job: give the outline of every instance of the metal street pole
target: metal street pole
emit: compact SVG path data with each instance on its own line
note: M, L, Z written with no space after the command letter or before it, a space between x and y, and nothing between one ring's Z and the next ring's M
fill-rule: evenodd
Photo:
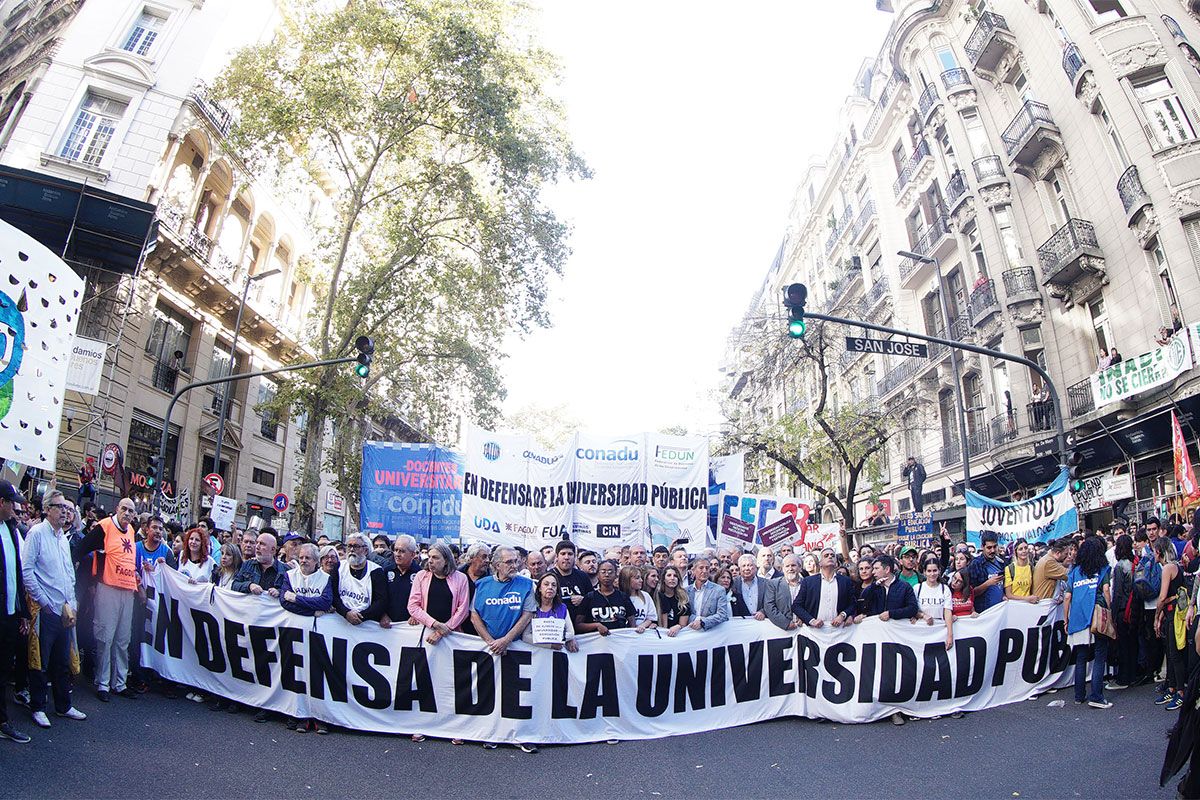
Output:
M270 375L292 371L357 362L357 357L346 357L286 366L274 369L236 374L224 377L191 383L184 386L176 391L169 402L160 439L160 443L158 452L160 469L165 473L166 467L165 460L168 434L174 407L183 394L193 389L250 378ZM162 475L160 475L153 494L153 510L155 515L160 513L163 487Z
M281 273L280 269L273 269L256 275L247 275L241 297L232 338L230 372L232 373L236 365L238 344L240 335L240 329L251 283ZM221 454L223 442L223 438L229 402L229 386L222 390L214 455L213 473L221 474Z

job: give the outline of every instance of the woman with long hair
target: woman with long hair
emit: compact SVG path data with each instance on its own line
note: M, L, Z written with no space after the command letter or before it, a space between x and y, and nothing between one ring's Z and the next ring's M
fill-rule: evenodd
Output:
M652 599L656 599L658 587L661 579L659 571L651 566L643 568L643 586L644 590Z
M1176 628L1176 616L1180 590L1183 585L1183 572L1178 562L1176 547L1169 537L1160 536L1153 543L1154 557L1161 566L1161 585L1154 617L1154 631L1161 640L1166 656L1165 692L1156 700L1156 704L1165 705L1168 710L1178 710L1183 702L1183 691L1188 677L1184 667L1185 657L1179 643ZM1186 610L1179 607L1178 612L1181 617Z
M1068 644L1072 648L1075 665L1075 700L1078 705L1087 702L1092 708L1107 709L1113 705L1104 698L1104 675L1110 638L1101 634L1093 634L1091 627L1097 603L1108 609L1112 609L1111 574L1102 539L1089 535L1078 547L1073 568L1069 571L1063 605ZM1089 650L1093 650L1092 657L1092 689L1088 694L1086 675ZM1167 542L1173 554L1175 548Z
M553 570L546 572L536 583L534 591L537 604L533 619L547 619L562 620L563 630L561 639L553 642L535 641L533 624L527 625L522 634L522 641L537 646L557 650L564 648L570 652L576 652L578 647L575 637L575 633L569 610L561 597L559 575Z
M688 596L681 572L675 565L669 565L663 569L657 597L657 605L659 617L659 624L665 631L668 636L673 637L690 623L690 610Z
M975 617L979 614L974 610L974 601L973 588L970 583L969 570L964 566L950 573L947 583L951 593L951 604L952 612L955 617Z
M184 534L184 546L179 558L178 571L188 579L189 584L211 583L214 565L213 561L209 554L210 538L201 527L193 527Z
M618 574L618 588L629 597L636 611L634 618L630 620L631 626L641 633L650 628L657 627L657 608L652 597L644 589L644 581L642 569L634 566L626 566L621 568Z
M240 548L232 543L227 543L221 546L220 555L220 561L212 571L212 583L223 588L230 589L234 577L242 565L242 558Z
M860 558L856 565L856 575L852 577L856 590L856 602L852 619L854 623L860 623L868 614L868 610L872 605L871 599L877 588L874 581L874 559L870 557Z
M1106 690L1114 691L1124 689L1132 685L1136 679L1137 661L1139 645L1139 625L1143 611L1143 602L1134 588L1134 561L1132 536L1123 534L1117 537L1114 548L1115 565L1112 572L1113 623L1117 633L1116 648L1117 672L1115 678L1106 685Z

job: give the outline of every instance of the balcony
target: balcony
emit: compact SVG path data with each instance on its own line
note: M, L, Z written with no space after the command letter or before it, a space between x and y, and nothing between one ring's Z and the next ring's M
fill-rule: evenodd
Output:
M864 317L868 316L880 303L889 293L889 285L886 277L880 276L860 303L859 309Z
M989 430L981 424L968 432L968 454L973 457L982 455L988 452L991 448L991 439Z
M1027 404L1027 417L1029 421L1030 432L1041 432L1055 430L1057 421L1054 404L1048 400L1036 400Z
M1030 169L1046 144L1059 142L1059 130L1046 104L1027 99L1001 136L1010 162Z
M203 117L222 138L228 135L232 122L232 116L230 112L210 98L210 91L205 84L201 83L192 88L188 94L187 99L193 104Z
M975 286L970 295L968 305L972 325L977 328L999 312L999 306L996 294L994 280L986 279Z
M1081 74L1086 64L1077 46L1073 42L1066 47L1063 55L1062 64L1064 70L1074 89L1076 85L1078 76Z
M971 82L969 73L966 69L958 68L944 71L941 75L941 80L944 88L948 96L961 92L972 90L974 85Z
M946 329L940 329L932 335L958 342L963 342L967 340L970 329L969 317L965 314L961 314L951 320L948 335ZM929 343L929 352L928 365L932 366L937 364L950 353L951 348L941 343Z
M965 173L961 170L956 170L947 183L947 202L951 215L957 209L961 202L970 196L968 187L966 182Z
M971 165L975 175L977 188L983 188L1008 182L1002 159L996 155L989 155L974 160Z
M879 395L882 397L886 396L908 384L919 375L926 363L926 359L907 358L895 367L889 370L879 382Z
M1007 270L1001 275L1005 287L1006 303L1010 307L1024 301L1040 299L1041 291L1036 272L1032 266L1025 266Z
M853 218L853 212L851 207L847 205L840 218L836 219L826 242L825 249L826 257L830 254L850 224Z
M1094 398L1091 386L1091 378L1089 377L1068 387L1067 392L1069 415L1073 417L1083 416L1095 410Z
M961 463L962 457L962 449L959 441L956 437L949 440L943 446L941 450L941 467L946 468L951 467Z
M1172 17L1168 15L1161 15L1162 21L1173 38L1186 42L1187 38L1178 22Z
M1016 50L1016 42L1009 29L1006 19L1001 15L991 12L985 12L981 14L964 48L973 68L980 72L993 73L1005 55L1012 50Z
M916 146L908 161L902 166L893 187L895 196L899 196L920 168L923 162L930 158L930 150L927 142L922 139Z
M1018 432L1018 422L1015 410L1010 414L1006 413L998 415L992 418L989 424L993 448L999 448L1016 439Z
M939 213L927 227L915 236L911 249L912 252L932 257L940 244L948 236L949 232L945 217ZM901 283L906 283L913 277L925 272L923 268L931 265L908 258L904 258L900 264Z
M1100 249L1093 224L1085 220L1071 219L1051 236L1038 250L1039 261L1045 284L1055 284L1068 286L1089 272L1103 275L1103 254Z
M840 305L849 295L856 281L861 283L862 273L861 264L854 266L855 262L851 262L850 266L838 278L830 289L829 298L829 308L833 309Z
M212 253L213 244L211 239L196 226L192 225L187 228L185 239L185 245L196 254L197 260L203 263L208 261Z
M168 394L174 394L176 390L176 384L179 373L179 369L170 362L155 361L152 371L151 382L155 388Z
M876 208L873 199L868 199L862 207L851 229L851 241L857 241L863 232L869 228L871 222L875 220L876 216Z
M1127 217L1128 224L1132 225L1135 219L1144 208L1151 205L1152 201L1143 187L1136 166L1130 166L1120 177L1117 184L1117 190Z
M928 84L918 99L918 111L923 124L928 125L931 117L936 108L941 105L941 99L939 95L935 84Z

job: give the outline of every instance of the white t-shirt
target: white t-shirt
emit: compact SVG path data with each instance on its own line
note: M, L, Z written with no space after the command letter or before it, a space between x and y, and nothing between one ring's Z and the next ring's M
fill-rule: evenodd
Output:
M341 601L348 610L362 612L370 606L372 601L372 588L371 573L380 567L370 560L366 561L366 568L361 578L353 577L349 560L341 562L339 569L339 582L338 589Z
M630 599L635 609L636 613L634 617L630 622L631 627L636 627L640 626L648 621L652 621L657 623L658 619L657 609L652 599L646 592L643 591L630 595Z
M201 562L195 562L188 560L181 560L179 564L178 571L186 577L197 583L206 583L210 582L214 563L211 559L206 559Z
M918 584L916 592L920 611L933 619L937 623L944 623L944 611L952 606L951 592L948 586L940 583L935 587L930 587L925 580Z

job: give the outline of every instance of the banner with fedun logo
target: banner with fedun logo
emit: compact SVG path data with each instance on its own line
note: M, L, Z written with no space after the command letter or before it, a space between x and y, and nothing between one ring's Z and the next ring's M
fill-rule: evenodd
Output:
M1100 407L1163 386L1192 366L1191 337L1187 331L1182 331L1170 339L1168 343L1144 354L1126 359L1108 368L1093 374L1090 379L1094 405Z
M461 533L464 540L535 548L568 535L580 547L597 550L636 543L668 545L675 540L705 540L708 499L708 444L706 438L647 433L621 437L603 437L581 432L574 435L567 446L546 451L526 434L498 434L472 427L465 436L465 472L463 478Z
M514 643L502 658L486 652L479 638L456 633L430 646L421 626L398 625L385 630L370 621L354 627L334 613L316 619L289 614L274 600L186 582L175 570L160 566L150 577L151 594L145 630L138 632L143 664L170 679L253 706L300 718L315 718L351 729L497 742L579 743L613 739L645 739L719 729L776 718L799 716L853 723L874 721L900 711L923 717L978 710L1019 701L1070 681L1070 655L1058 605L1006 603L954 624L954 646L947 651L943 627L870 619L859 625L784 633L767 621L734 620L708 631L686 630L673 638L628 630L578 636L579 653L568 653Z
M461 455L432 444L400 443L368 441L364 443L361 476L360 529L370 534L385 533L392 537L401 534L411 535L419 539L446 538L458 539L459 534L463 467Z
M1058 476L1044 492L1030 499L1017 502L1002 502L971 491L967 492L966 536L968 542L979 545L981 532L989 530L997 533L999 546L1003 547L1021 537L1030 542L1046 542L1078 531L1078 511L1068 487L1068 470L1062 467Z

